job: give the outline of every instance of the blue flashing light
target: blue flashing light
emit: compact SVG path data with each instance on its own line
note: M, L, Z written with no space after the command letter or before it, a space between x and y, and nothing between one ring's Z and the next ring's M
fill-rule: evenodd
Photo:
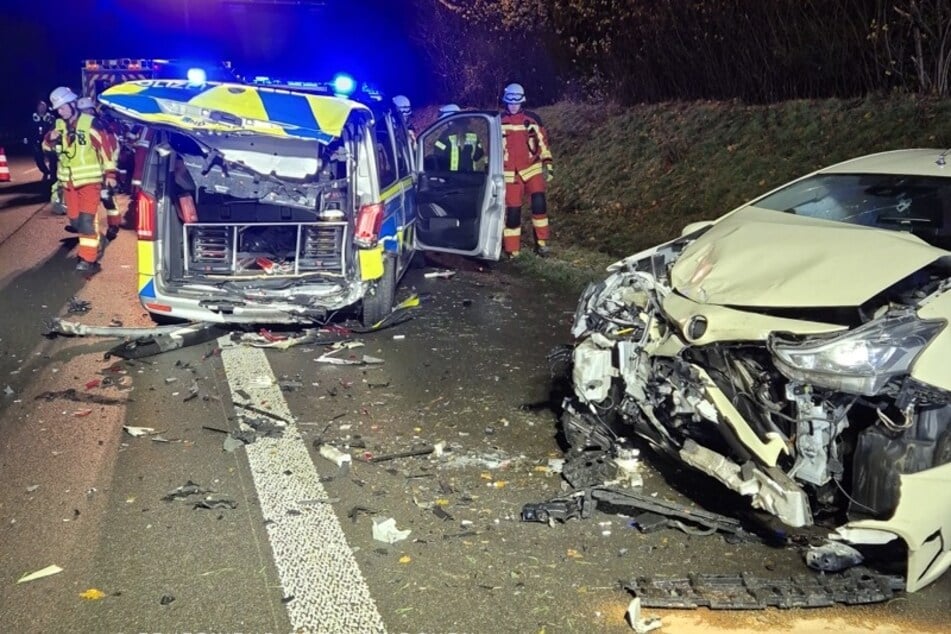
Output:
M356 83L352 76L342 73L335 76L332 83L333 89L338 95L349 96L356 90Z
M206 84L207 78L206 72L201 68L189 68L186 76L189 84L196 85Z

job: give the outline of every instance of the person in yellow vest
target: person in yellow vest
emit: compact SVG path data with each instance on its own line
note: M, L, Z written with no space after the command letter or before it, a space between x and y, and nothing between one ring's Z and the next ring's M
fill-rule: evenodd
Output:
M485 171L485 151L477 133L466 128L463 120L455 120L449 124L446 130L434 144L434 157L437 163L437 168L445 171L462 172ZM455 104L446 104L439 109L439 119L445 118L462 110Z
M50 94L51 105L60 117L43 141L44 150L55 151L58 157L58 180L63 184L65 201L70 225L79 234L79 242L77 271L92 271L98 268L102 242L97 215L101 192L104 184L107 188L115 188L117 174L115 162L117 142L113 134L107 130L97 118L80 112L78 106L78 96L67 87L59 87Z

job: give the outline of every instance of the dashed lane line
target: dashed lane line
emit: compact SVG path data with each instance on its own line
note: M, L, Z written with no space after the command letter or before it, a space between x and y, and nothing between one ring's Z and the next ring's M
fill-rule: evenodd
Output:
M281 438L261 438L246 447L248 460L264 518L269 521L266 527L276 566L286 597L293 596L286 604L289 618L295 632L386 632L383 621L331 505L323 504L300 509L301 500L327 499L327 494L318 477L315 467L263 351L255 348L234 346L229 337L221 337L220 343L223 363L234 403L246 402L239 390L249 395L254 406L265 402L268 411L290 422ZM301 510L300 514L288 514L288 510Z

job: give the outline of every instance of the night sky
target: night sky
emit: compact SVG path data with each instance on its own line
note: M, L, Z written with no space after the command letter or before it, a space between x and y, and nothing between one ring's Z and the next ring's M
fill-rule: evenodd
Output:
M327 79L340 70L366 79L389 94L406 93L416 100L427 98L425 72L406 34L411 27L403 0L2 0L0 23L0 128L7 128L30 116L34 104L61 83L79 90L81 60L88 58L152 58L230 60L246 77L259 74L315 80Z

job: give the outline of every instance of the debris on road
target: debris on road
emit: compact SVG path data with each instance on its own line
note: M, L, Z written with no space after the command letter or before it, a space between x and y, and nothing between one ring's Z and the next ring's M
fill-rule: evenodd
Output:
M636 597L628 605L627 616L628 620L633 630L638 634L646 634L662 627L662 623L660 617L653 617L643 618L641 614L641 605L640 598Z
M93 601L100 600L107 596L105 593L98 589L94 588L91 588L79 594L82 599Z
M193 509L228 509L232 510L237 508L237 502L229 498L221 497L207 497L202 500L193 504Z
M324 444L320 446L319 451L320 455L339 467L352 462L352 456L348 453L341 451L331 445Z
M209 489L204 489L198 484L188 480L186 484L178 487L164 496L161 500L169 502L176 500L183 500L193 495L202 495L214 492Z
M140 437L150 435L154 435L158 433L154 428L146 427L128 426L123 426L123 428L130 436L135 437Z
M391 518L373 518L372 536L374 540L380 541L385 543L392 544L405 540L411 533L411 529L399 530L396 526L395 519Z
M15 583L24 583L33 581L57 574L63 572L63 569L56 565L51 565L37 571L23 576Z
M58 399L68 400L81 403L91 403L101 405L118 405L125 404L126 400L103 396L98 394L88 394L80 392L73 388L59 391L48 391L36 396L34 400L39 400L52 401Z
M31 485L26 488L27 493L32 493L39 489L39 485Z
M585 495L566 498L555 499L545 502L524 504L521 513L521 521L528 522L548 523L552 524L556 521L563 523L573 518L586 519L591 516L594 506L593 500Z
M86 417L92 414L93 410L88 408L86 409L78 410L74 411L72 415L75 417Z
M860 565L864 560L863 554L851 546L843 543L830 541L820 546L811 547L804 553L806 564L812 569L827 572L839 572L852 567Z
M642 606L656 608L695 609L700 607L735 610L775 607L784 609L829 607L835 604L856 605L885 602L901 594L905 584L900 576L880 574L865 568L853 568L845 572L817 575L802 575L774 578L757 577L746 573L734 574L695 574L688 577L668 576L641 577L624 586L641 600Z
M452 270L438 270L424 273L424 278L429 279L438 278L442 278L446 279L451 278L457 273Z
M160 600L160 604L164 606L168 605L175 601L175 597L172 595L163 595Z
M405 451L378 455L369 455L360 459L365 462L375 463L389 461L402 458L423 456L433 454L436 450L436 445L427 445L418 448Z
M4 394L5 396L10 397L15 395L15 391L8 385L7 385L4 390Z
M67 314L83 314L88 313L91 309L91 302L82 300L75 297L70 297L67 307Z
M126 341L110 349L106 354L106 358L115 356L126 359L139 359L206 342L219 337L227 332L224 328L217 324L201 322L167 326L157 326L149 328L137 328L117 326L93 326L56 318L46 321L44 335L48 337L63 336L91 336L126 339Z

